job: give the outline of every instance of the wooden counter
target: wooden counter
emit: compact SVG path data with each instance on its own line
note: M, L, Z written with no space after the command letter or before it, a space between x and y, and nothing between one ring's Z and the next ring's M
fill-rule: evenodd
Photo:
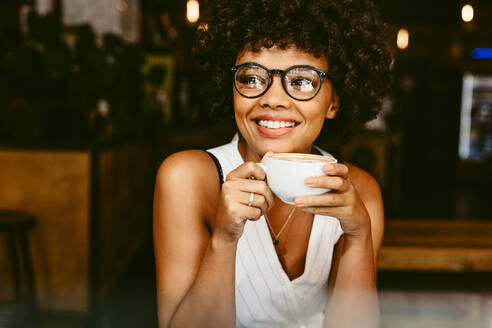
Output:
M421 220L397 220L387 219L382 249L379 256L378 269L383 270L410 271L442 271L465 272L492 272L492 222L480 221Z
M33 214L39 221L29 233L30 250L32 255L37 303L41 310L89 313L104 297L105 293L118 278L151 231L151 202L153 173L151 169L149 147L137 141L119 141L111 144L82 147L50 148L28 148L0 147L0 209L22 210ZM1 237L0 245L0 300L12 299L13 291L5 239Z

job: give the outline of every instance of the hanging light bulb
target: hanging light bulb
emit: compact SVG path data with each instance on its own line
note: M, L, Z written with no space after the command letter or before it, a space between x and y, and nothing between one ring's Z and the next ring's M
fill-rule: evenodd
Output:
M196 23L198 20L200 15L199 12L199 2L196 0L188 0L187 3L187 7L186 16L189 23Z
M473 20L474 16L474 8L469 4L467 4L463 6L461 12L462 20L465 22L470 22Z
M409 42L409 33L407 29L403 28L402 28L398 30L397 37L397 47L402 50L408 48Z

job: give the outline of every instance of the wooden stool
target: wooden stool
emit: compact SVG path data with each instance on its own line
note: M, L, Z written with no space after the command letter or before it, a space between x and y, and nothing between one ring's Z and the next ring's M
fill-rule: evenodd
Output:
M33 266L29 248L28 235L28 230L36 224L36 218L29 214L21 211L7 210L0 210L0 232L5 234L7 238L8 250L8 254L12 269L12 276L14 285L15 299L16 304L28 307L33 312L36 307L36 300L33 269ZM27 288L23 293L23 284ZM22 264L23 274L21 272L21 262ZM24 277L24 282L21 281Z

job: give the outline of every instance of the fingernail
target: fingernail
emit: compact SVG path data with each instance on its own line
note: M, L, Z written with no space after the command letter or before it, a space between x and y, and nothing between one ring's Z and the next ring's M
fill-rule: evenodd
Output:
M333 172L335 168L333 164L328 164L324 166L324 171L328 173L331 172Z
M314 184L316 182L316 178L312 177L308 177L305 182L307 183L305 184Z
M304 197L299 197L295 198L295 204L298 206L300 206L304 204L306 200Z

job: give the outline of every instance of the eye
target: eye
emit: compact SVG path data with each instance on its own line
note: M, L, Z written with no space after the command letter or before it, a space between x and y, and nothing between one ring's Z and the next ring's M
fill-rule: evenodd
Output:
M295 87L301 89L299 90L304 91L306 88L306 91L310 91L314 89L313 82L314 81L303 78L299 78L291 82Z
M242 76L238 76L238 82L242 84L250 85L254 85L264 83L264 82L260 77L253 75L240 75Z
M308 68L296 68L291 70L290 70L286 76L286 83L289 90L301 93L312 93L316 91L320 84L319 77L316 71L312 69Z
M237 81L242 87L256 89L262 89L266 83L265 79L262 77L258 75L252 74L241 74L237 76Z
M311 79L305 77L301 77L299 76L290 80L288 84L290 90L294 90L302 92L312 92L315 88L315 82Z

